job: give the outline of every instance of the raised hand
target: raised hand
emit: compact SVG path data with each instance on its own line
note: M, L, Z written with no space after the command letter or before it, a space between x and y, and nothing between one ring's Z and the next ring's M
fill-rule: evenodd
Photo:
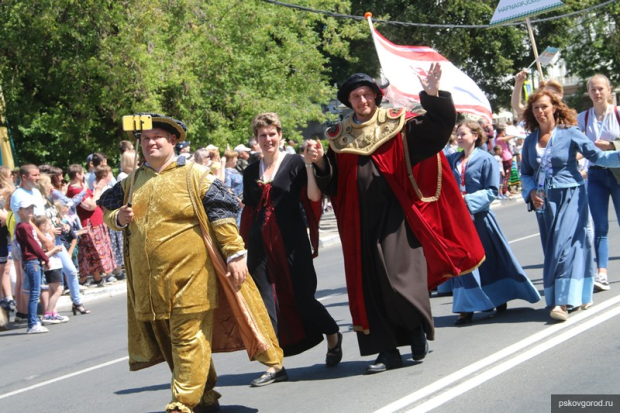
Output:
M304 156L306 160L313 163L319 160L319 158L323 158L324 152L321 142L310 139L307 142L306 148L304 152Z
M430 69L428 70L426 78L419 75L418 74L418 78L425 92L430 96L438 96L440 81L442 73L440 63L431 63Z
M524 69L515 75L515 83L519 84L523 84L524 82L527 78L527 70Z

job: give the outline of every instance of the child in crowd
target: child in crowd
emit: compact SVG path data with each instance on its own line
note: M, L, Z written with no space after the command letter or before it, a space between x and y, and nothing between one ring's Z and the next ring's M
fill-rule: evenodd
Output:
M62 270L63 266L60 258L56 256L48 254L49 259L47 267L44 271L45 280L48 287L48 291L49 297L44 301L43 296L44 292L42 290L42 303L45 303L45 309L42 321L42 325L57 324L69 321L68 317L59 315L56 308L58 300L62 293L62 288L61 284L62 278ZM53 240L54 238L51 232L53 229L52 223L48 217L43 215L34 218L34 223L46 238ZM62 251L62 246L57 246L51 251Z
M504 199L508 198L504 195L503 181L504 182L505 173L503 169L503 162L502 157L503 149L499 145L493 146L494 158L497 162L499 167L500 177L500 186L498 196L499 199Z
M47 328L43 327L37 318L37 308L41 290L42 269L41 262L46 266L49 264L49 256L42 250L31 222L33 217L35 204L32 200L24 199L18 205L18 209L17 213L21 222L15 227L15 238L21 251L22 265L24 276L23 290L29 292L28 307L28 325L27 334L35 334L48 332ZM52 255L58 251L55 248L47 254Z
M68 231L63 226L61 234L58 237L65 247L75 266L78 267L77 257L78 253L77 246L78 237L87 231L86 227L82 229L77 215L73 216L70 215L70 206L61 201L56 201L54 204L57 212L57 216L60 221L70 227Z

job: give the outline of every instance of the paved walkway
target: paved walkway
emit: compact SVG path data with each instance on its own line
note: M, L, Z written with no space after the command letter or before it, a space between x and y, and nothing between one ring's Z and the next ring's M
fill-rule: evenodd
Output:
M319 249L340 245L340 238L338 233L336 220L333 211L327 211L322 217L319 226ZM82 295L83 304L88 308L89 303L102 299L126 294L126 283L123 279L112 284L107 284L103 287L88 288ZM491 206L492 209L517 203L524 203L522 196L514 196L513 198L505 200L495 200ZM64 295L59 299L58 306L59 311L70 311L72 306L69 295Z

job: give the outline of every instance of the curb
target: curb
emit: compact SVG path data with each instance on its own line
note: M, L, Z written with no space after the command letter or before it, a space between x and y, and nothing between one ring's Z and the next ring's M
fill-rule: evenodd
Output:
M127 290L127 285L125 280L120 280L109 286L106 286L102 288L89 288L84 292L82 294L82 303L87 308L88 308L87 304L107 298L126 294ZM69 295L64 295L58 300L57 307L58 311L72 311L72 302Z
M82 302L87 308L89 303L95 302L103 299L127 294L127 285L125 280L121 280L102 288L88 288L82 295ZM319 240L319 249L322 249L331 247L341 245L340 237L337 230L333 231L326 230ZM491 209L495 209L514 204L523 204L525 200L520 196L516 196L512 198L504 200L496 200L490 205ZM68 312L72 311L72 302L69 295L62 295L58 301L57 307L59 311ZM327 221L335 220L333 213L327 219Z

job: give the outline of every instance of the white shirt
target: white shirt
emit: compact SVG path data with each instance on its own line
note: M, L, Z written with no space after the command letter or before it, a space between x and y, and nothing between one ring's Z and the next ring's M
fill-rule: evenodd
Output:
M601 121L598 121L594 112L594 108L592 108L579 114L577 119L579 129L583 131L593 143L599 140L612 141L620 136L620 125L618 122L616 115L616 111L618 108L612 105L608 105L607 112ZM588 112L588 124L585 126L585 116ZM591 166L591 162L587 163Z
M17 212L19 209L19 205L22 200L26 200L30 204L35 204L34 216L38 216L45 215L45 205L44 200L40 192L36 187L31 190L27 190L22 187L18 187L11 195L11 200L10 204L16 220L16 223L20 223L21 221Z

